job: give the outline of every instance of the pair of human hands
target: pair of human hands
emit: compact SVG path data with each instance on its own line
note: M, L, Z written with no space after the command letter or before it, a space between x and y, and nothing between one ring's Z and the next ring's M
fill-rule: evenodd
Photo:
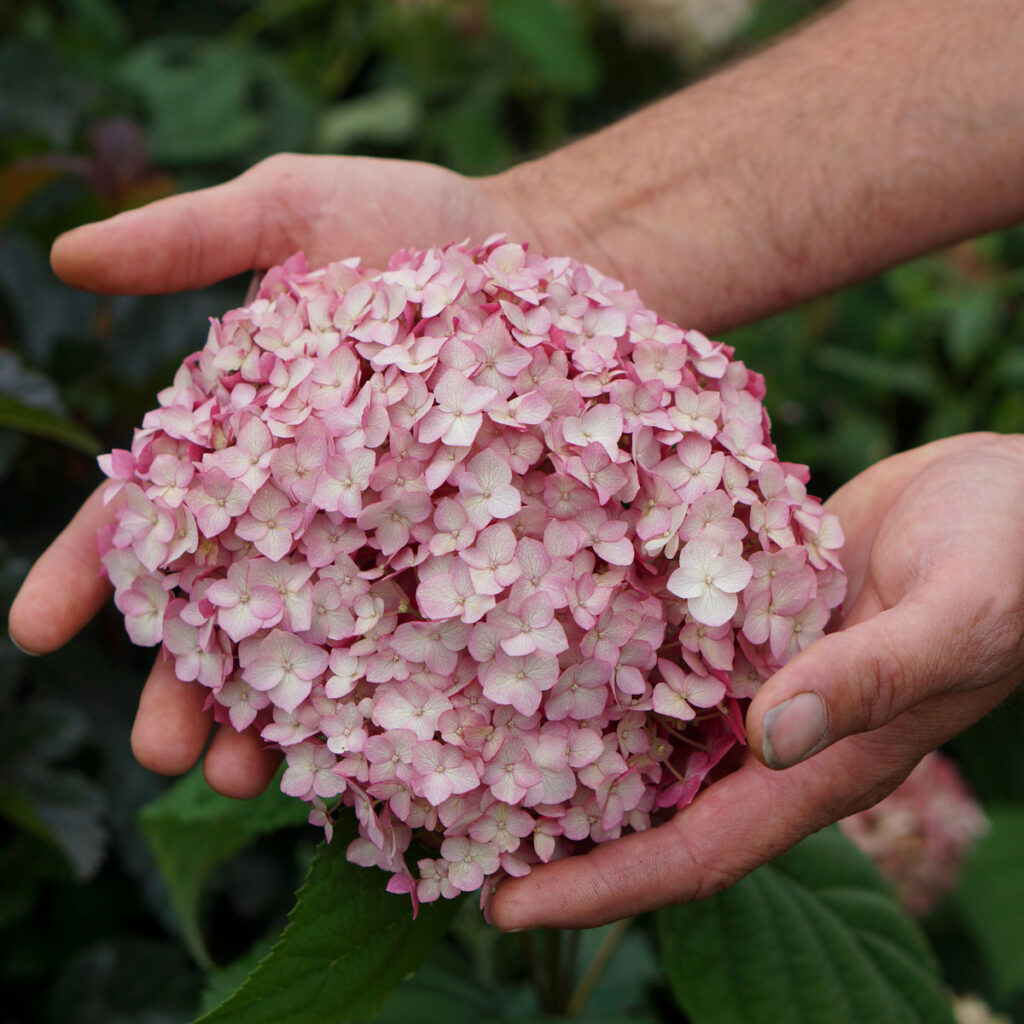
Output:
M847 539L842 559L851 579L842 628L807 648L764 685L746 713L750 748L739 768L710 787L666 825L599 846L591 853L535 867L527 877L503 881L490 905L490 917L501 928L589 926L720 890L829 822L871 805L897 785L922 756L994 708L1015 687L1024 666L1024 533L1017 511L1024 505L1024 438L966 434L894 456L867 470L837 492L826 505L839 516ZM54 269L69 284L105 292L155 292L197 287L248 269L271 266L301 248L315 264L356 254L378 266L396 249L500 232L600 263L577 228L544 219L535 197L520 197L501 179L469 180L428 165L357 159L284 156L270 159L227 185L166 200L66 235L53 248ZM10 635L25 650L43 654L63 644L89 620L109 595L96 554L95 532L108 516L97 492L35 565L11 609ZM168 662L158 659L142 693L131 744L141 764L169 775L186 771L201 756L213 725L202 688L178 682ZM244 798L262 791L278 765L257 734L220 728L207 749L203 768L213 788ZM810 747L815 753L784 771L773 770L798 759Z

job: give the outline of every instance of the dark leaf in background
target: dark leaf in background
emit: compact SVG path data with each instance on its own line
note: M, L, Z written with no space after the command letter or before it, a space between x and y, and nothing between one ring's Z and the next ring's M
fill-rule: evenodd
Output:
M121 81L141 98L148 115L148 141L153 158L159 163L184 164L249 156L252 160L279 149L291 149L301 145L310 125L310 111L301 93L271 58L254 48L198 38L164 38L133 50L120 67Z
M61 285L50 268L45 249L25 235L9 233L0 237L0 291L14 314L13 343L26 359L37 366L46 367L58 339L69 336L82 337L89 334L97 301L96 297Z
M108 830L104 819L106 808L104 794L97 784L81 772L68 770L52 771L38 769L24 773L21 782L32 811L41 828L29 830L45 835L65 855L78 879L83 881L94 877L102 865L108 840Z
M16 400L18 405L27 407L35 412L45 412L57 417L63 417L66 412L57 387L51 379L39 372L26 367L14 351L7 349L0 349L0 397Z
M489 0L488 7L494 27L518 51L524 56L544 84L571 93L583 94L597 85L599 71L592 45L583 24L580 6L551 0Z
M59 700L38 697L23 703L16 716L6 702L0 730L0 817L59 852L76 878L86 880L94 877L102 865L109 837L106 821L106 801L100 786L80 770L62 764L78 751L86 735L86 722L81 712L72 705Z
M76 127L83 112L95 98L99 90L95 84L83 80L69 71L58 49L47 41L13 38L0 42L0 142L8 145L20 135L32 143L44 142L59 148L69 148Z
M665 964L678 1003L695 1024L778 1024L783 1021L804 1024L952 1024L952 1012L932 953L917 926L908 918L868 860L833 827L811 837L769 865L764 866L724 892L700 902L667 908L656 915Z
M9 430L31 434L62 443L89 455L99 455L103 450L103 446L91 433L66 417L19 401L4 394L0 394L0 430Z
M955 903L982 951L998 998L1003 999L1024 992L1024 871L1021 866L1024 853L1024 809L1016 805L997 805L985 808L991 828L978 842L968 863L955 896Z
M111 331L102 343L114 365L107 369L120 380L135 386L150 386L155 374L169 381L177 367L188 354L201 348L206 339L210 317L216 317L241 304L245 286L237 281L202 290L169 295L117 297L111 305ZM149 397L149 406L154 405L154 399Z
M333 105L322 113L317 128L315 145L319 151L327 153L355 152L358 145L375 144L395 145L409 141L419 124L422 113L415 95L407 88L387 88Z
M894 392L923 400L935 398L940 394L941 384L935 373L925 370L917 363L890 360L847 349L821 345L816 351L816 361L819 368L855 382L865 384L877 393Z
M142 98L149 116L149 142L153 156L158 162L177 163L200 160L214 160L234 155L255 141L261 128L258 114L250 108L247 88L251 67L250 53L222 44L184 38L159 40L136 50L122 63L121 74L123 82Z
M180 949L170 943L136 938L119 941L97 943L81 948L66 964L54 964L55 977L47 1002L45 1024L182 1024L194 1001L195 972Z
M493 173L508 163L512 150L506 133L501 99L496 93L479 90L467 95L436 115L432 121L432 129L445 164L461 173L472 174Z
M944 337L944 350L954 370L963 370L975 367L1000 340L1004 303L1004 297L993 288L980 288L970 292L962 292L951 297L951 308L947 327Z
M205 781L200 769L195 769L143 810L140 820L165 883L186 944L198 963L205 967L213 966L202 936L200 904L204 885L217 867L259 837L307 821L308 809L301 802L283 795L275 784L253 800L234 800L214 792Z

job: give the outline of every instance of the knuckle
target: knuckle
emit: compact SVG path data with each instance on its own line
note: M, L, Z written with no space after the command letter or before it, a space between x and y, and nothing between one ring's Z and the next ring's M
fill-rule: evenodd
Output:
M984 603L966 623L965 634L965 647L969 642L973 655L971 665L974 670L969 677L962 680L962 688L968 689L987 683L992 679L1021 669L1024 658L1024 603L1015 592L1012 596L1003 593Z
M270 178L273 182L285 179L295 174L303 160L302 156L288 152L279 152L264 158L254 165L250 172L254 176Z
M181 232L186 241L183 252L186 282L188 288L198 287L203 281L203 268L205 259L204 226L194 207L186 206L182 214Z
M885 632L881 632L863 654L858 667L856 711L865 728L876 728L888 722L904 707L913 700L912 682L904 660L898 648Z
M698 879L684 898L693 901L705 899L724 891L739 882L749 871L724 870L720 867L703 860L694 860L698 875Z

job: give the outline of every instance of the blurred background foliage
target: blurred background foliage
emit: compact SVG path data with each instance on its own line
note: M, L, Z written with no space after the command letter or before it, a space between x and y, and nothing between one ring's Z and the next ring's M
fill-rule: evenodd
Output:
M59 231L179 191L222 181L276 151L377 154L431 160L469 174L492 172L601 125L777 35L818 8L814 0L415 0L55 0L29 3L0 0L0 608L4 613L28 566L99 480L94 453L122 445L182 357L202 344L206 319L240 303L247 282L233 280L201 292L151 298L82 295L59 284L48 267L47 249ZM165 784L136 766L127 747L130 722L148 654L131 649L115 614L107 614L59 654L32 660L0 640L0 979L6 1022L160 1024L188 1020L196 1008L202 976L179 930L137 822L138 812ZM964 244L729 336L748 363L766 374L776 441L785 458L808 463L822 495L884 455L937 437L973 429L1024 431L1024 232L1018 229ZM313 836L302 830L272 836L209 872L201 928L210 963L225 964L279 924L310 854ZM452 939L435 953L413 1010L394 1002L384 1020L450 1019L476 999L485 1017L492 992L504 985L506 1009L526 1004L507 994L524 961L475 918L460 918ZM942 909L928 925L954 987L981 990L1006 1010L1021 1012L1024 960L989 965L984 921L965 928L955 906ZM1005 806L1019 832L1024 776L1018 751L1019 710L1006 707L960 739L953 750L983 799ZM657 976L648 930L631 931L604 983L614 1009L636 1020L680 1020Z

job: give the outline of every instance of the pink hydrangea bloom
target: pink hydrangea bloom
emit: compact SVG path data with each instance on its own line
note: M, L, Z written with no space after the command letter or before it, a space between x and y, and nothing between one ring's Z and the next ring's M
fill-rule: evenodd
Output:
M873 860L881 873L894 884L901 902L915 916L924 916L954 889L965 861L976 841L988 829L988 822L980 805L969 790L955 763L938 752L932 752L923 759L900 786L878 804L840 821L841 830Z
M220 722L256 729L285 755L284 791L311 804L310 820L327 831L344 806L354 810L361 831L348 856L393 873L389 888L425 902L480 888L485 881L657 823L692 799L718 761L742 739L742 705L777 668L822 633L844 594L838 523L806 491L807 471L776 458L762 405L763 382L725 346L661 320L622 284L568 258L548 258L497 237L481 245L398 253L383 272L351 260L312 270L300 254L267 273L253 302L213 322L205 348L188 357L127 450L104 457L115 521L99 535L102 558L134 641L161 647L181 679L206 687ZM412 863L406 852L415 832L431 832L437 856Z

